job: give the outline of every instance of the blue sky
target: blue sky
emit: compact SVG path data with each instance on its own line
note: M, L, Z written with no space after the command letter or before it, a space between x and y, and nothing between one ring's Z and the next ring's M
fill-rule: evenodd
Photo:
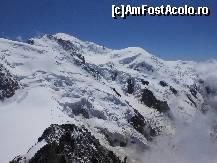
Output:
M138 46L143 48L155 55L165 59L174 60L172 59L195 60L205 60L213 58L217 59L217 0L118 0L35 0L0 0L0 37L7 37L12 39L16 39L19 36L25 39L41 34L48 33L50 34L58 32L62 32L70 34L83 40L92 41L110 48L118 49L133 46ZM208 6L211 11L211 15L207 17L189 17L185 16L171 17L153 17L149 16L145 17L129 17L125 20L121 19L114 20L111 16L111 4L121 5L119 4L129 4L137 6L144 4L151 6L157 6L169 4L171 5L180 6L186 4L190 6Z

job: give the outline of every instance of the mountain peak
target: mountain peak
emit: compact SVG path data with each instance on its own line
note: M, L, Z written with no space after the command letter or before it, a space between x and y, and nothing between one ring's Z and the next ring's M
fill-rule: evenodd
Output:
M65 33L57 33L53 35L54 37L58 39L62 39L66 41L77 42L81 42L79 43L84 42L79 39L71 35L69 35Z

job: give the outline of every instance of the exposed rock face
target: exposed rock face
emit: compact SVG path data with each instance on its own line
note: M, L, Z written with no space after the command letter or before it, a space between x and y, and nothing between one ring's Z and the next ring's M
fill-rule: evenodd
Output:
M48 143L40 149L34 156L34 157L29 160L29 163L75 163L73 162L82 163L117 163L121 163L120 159L111 151L102 146L96 138L86 129L84 127L80 128L72 124L66 124L62 125L52 125L43 132L42 136L38 140L38 142L45 141ZM17 163L22 160L25 161L25 158L17 157L10 163Z
M34 40L30 39L26 41L28 42L27 43L31 45L34 45Z
M197 107L196 103L192 98L190 94L187 94L187 97L192 104L196 107Z
M145 72L154 72L154 70L153 66L145 62L143 62L139 64L133 64L129 67L132 68L138 71Z
M197 99L197 90L198 92L197 88L198 89L196 85L194 85L190 87L190 92L193 97Z
M131 78L127 80L128 86L127 93L131 94L135 91L134 90L135 81Z
M142 84L145 85L149 85L149 81L144 81L146 80L141 79Z
M159 84L163 87L165 87L169 85L164 81L160 81Z
M141 101L146 105L149 107L152 107L160 112L168 112L170 109L166 101L161 101L157 99L156 98L153 93L149 90L148 89L144 89L143 92Z
M121 97L121 94L118 92L117 91L115 88L112 88L113 91L120 97Z
M171 86L170 87L170 91L175 95L179 94L178 93L178 91L174 88Z
M0 100L4 100L6 98L12 97L15 93L15 92L19 87L18 83L12 76L3 66L3 65L0 64Z
M129 121L130 124L133 125L134 128L140 133L145 136L147 140L152 140L153 137L157 135L156 131L147 123L142 115L136 110L134 110L135 112L135 114Z

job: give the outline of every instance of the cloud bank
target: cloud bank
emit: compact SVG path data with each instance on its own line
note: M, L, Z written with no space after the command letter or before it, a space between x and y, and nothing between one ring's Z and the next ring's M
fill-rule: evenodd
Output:
M204 87L204 97L209 108L209 109L205 114L200 112L197 113L191 122L187 123L177 119L174 119L176 128L176 133L172 136L159 136L155 141L151 143L151 147L150 150L146 151L142 157L142 162L153 163L205 163L203 162L212 163L217 163L217 141L210 135L213 131L213 127L216 126L217 108L217 60L211 60L205 62L195 63L195 70L197 71L202 82L202 87Z

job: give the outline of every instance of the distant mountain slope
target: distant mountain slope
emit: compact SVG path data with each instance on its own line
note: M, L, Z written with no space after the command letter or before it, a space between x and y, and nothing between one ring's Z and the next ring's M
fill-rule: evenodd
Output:
M13 160L12 162L91 162L142 162L138 153L144 153L151 148L153 141L162 136L175 137L179 123L190 124L198 113L203 115L210 107L205 97L209 89L196 67L199 63L179 61L165 61L154 56L140 48L134 47L118 50L114 50L89 42L85 42L71 36L61 33L53 35L46 35L40 38L33 38L24 43L4 39L0 39L0 92L0 128L1 132L0 141L0 162L4 163ZM5 85L11 90L9 95L5 93Z

